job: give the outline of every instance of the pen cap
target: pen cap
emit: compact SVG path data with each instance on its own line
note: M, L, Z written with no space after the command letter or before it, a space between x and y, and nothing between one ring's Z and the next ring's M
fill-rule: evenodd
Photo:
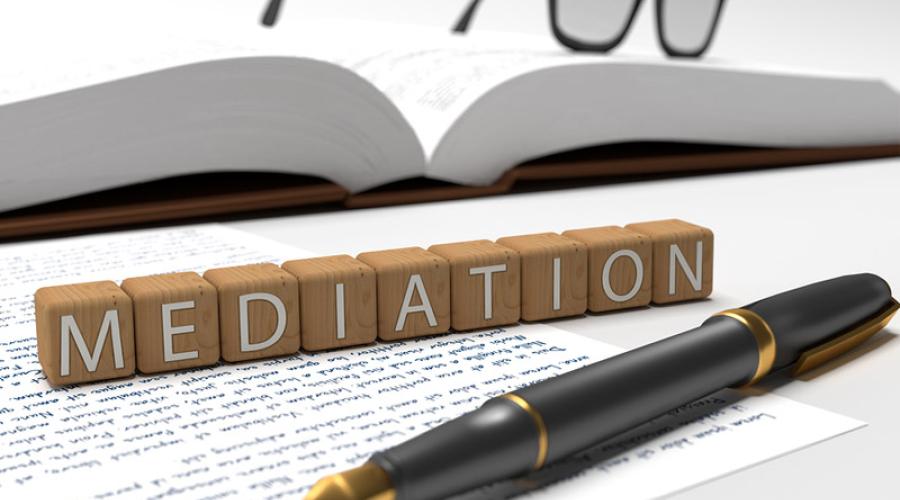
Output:
M765 320L774 334L776 341L775 370L794 363L804 351L828 341L879 313L892 304L891 290L886 281L874 274L865 273L844 276L812 284L792 290L749 304L743 308L755 312Z

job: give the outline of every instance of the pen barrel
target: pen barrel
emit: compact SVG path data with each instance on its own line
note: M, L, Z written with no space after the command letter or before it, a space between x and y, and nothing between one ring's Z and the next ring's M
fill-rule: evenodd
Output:
M522 475L533 468L538 449L539 434L531 416L510 400L495 397L479 409L436 427L417 437L391 449L375 454L371 459L388 474L394 487L397 500L424 500L441 498L501 479Z
M874 274L864 273L844 276L808 285L766 298L743 307L756 313L769 325L776 339L776 354L773 369L783 368L795 362L804 351L828 341L882 311L893 303L890 287L886 281Z
M519 390L514 392L530 403L542 416L549 435L548 462L554 461L614 436L689 402L726 387L745 383L755 372L758 360L757 346L754 338L739 322L727 317L713 317L697 328L642 347Z

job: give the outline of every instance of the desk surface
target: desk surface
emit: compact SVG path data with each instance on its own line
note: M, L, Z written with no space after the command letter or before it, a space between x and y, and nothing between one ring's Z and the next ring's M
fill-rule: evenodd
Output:
M716 237L714 293L708 301L555 321L554 326L629 349L693 327L712 313L803 284L848 273L870 271L879 274L895 286L895 296L900 295L900 227L896 219L900 190L900 159L861 162L628 183L458 201L258 219L227 225L324 255L476 239L677 217L713 228ZM758 498L760 493L807 498L884 498L895 484L895 451L900 445L900 428L896 424L900 401L891 388L894 375L900 377L900 325L896 322L848 357L818 369L811 380L769 385L775 393L866 421L868 427L685 491L676 498Z

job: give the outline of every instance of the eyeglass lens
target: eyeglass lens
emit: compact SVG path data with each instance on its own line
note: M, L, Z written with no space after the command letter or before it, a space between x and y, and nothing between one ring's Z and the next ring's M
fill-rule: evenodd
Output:
M638 0L557 0L557 28L570 38L584 44L601 46L611 43L621 36L625 29Z
M676 51L682 53L692 53L703 49L713 28L720 0L662 0L661 5L662 12L657 14L662 16L661 35L669 46Z

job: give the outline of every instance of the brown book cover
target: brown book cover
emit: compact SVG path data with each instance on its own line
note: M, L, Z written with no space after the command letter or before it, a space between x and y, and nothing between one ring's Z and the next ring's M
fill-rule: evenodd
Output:
M339 185L317 178L282 174L201 174L139 184L15 210L0 214L0 239L5 240L154 223L171 223L202 218L245 215L274 210L349 209L498 195L516 190L557 188L577 179L579 183L642 178L651 176L690 174L817 164L845 161L900 156L900 144L823 148L788 148L780 149L657 143L633 143L590 148L541 158L510 169L496 182L487 186L465 186L424 179L413 179L394 183L353 195Z

